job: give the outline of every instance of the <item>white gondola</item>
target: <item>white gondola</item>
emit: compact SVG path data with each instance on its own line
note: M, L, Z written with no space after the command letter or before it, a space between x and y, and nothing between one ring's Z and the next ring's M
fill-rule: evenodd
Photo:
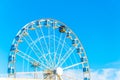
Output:
M18 34L15 38L17 42L22 42L20 34L19 36Z
M41 25L39 20L37 20L35 24L36 24L37 28L41 28Z
M90 80L90 78L85 77L84 80Z
M77 53L80 54L84 53L84 51L83 47L78 47L77 49Z
M28 35L27 28L23 28L21 31L21 35L26 36Z
M84 73L89 72L89 68L88 67L84 67L83 70Z
M31 25L27 28L29 29L32 30L36 30L35 29L33 25Z
M45 26L48 27L50 26L48 20L47 19L42 21L41 20L40 24Z
M77 46L78 42L78 39L74 39L73 38L72 43L73 46Z
M87 61L86 57L81 57L81 62L86 62Z
M18 44L13 44L11 47L10 51L17 52L18 52L17 45Z
M70 31L66 33L66 37L72 40L72 36L70 34L72 33Z
M10 55L8 59L8 62L15 62L15 56L14 55Z
M8 74L10 75L14 74L15 70L14 71L14 67L9 67L8 70Z

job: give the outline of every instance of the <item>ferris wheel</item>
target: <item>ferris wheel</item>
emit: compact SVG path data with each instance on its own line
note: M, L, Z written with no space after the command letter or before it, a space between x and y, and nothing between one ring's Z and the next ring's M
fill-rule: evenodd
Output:
M27 24L20 30L19 31L13 41L10 50L10 52L8 60L8 77L19 78L23 78L45 80L90 80L90 71L88 61L85 50L84 49L79 39L76 35L68 26L61 22L53 19L39 19L41 20L36 20L31 22Z

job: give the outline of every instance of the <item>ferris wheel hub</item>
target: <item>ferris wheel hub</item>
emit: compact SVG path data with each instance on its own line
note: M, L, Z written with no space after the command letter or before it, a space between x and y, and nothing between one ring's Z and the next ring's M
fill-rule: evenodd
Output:
M63 73L63 69L60 67L59 66L56 70L56 74L58 75L62 75Z

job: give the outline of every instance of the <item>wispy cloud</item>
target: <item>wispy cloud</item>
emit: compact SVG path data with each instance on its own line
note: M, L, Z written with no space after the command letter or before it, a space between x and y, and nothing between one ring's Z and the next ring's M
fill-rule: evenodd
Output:
M107 67L111 67L118 68L120 69L120 60L106 64Z

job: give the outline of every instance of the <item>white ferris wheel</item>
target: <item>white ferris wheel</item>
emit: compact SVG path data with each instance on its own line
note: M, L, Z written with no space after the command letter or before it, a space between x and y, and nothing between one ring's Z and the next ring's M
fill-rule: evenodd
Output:
M17 34L12 43L12 45L10 49L10 52L8 60L8 77L19 78L26 78L42 80L90 80L90 71L88 61L85 50L84 49L79 39L76 35L68 26L61 22L53 19L39 19L41 20L36 20L29 23L22 28Z

